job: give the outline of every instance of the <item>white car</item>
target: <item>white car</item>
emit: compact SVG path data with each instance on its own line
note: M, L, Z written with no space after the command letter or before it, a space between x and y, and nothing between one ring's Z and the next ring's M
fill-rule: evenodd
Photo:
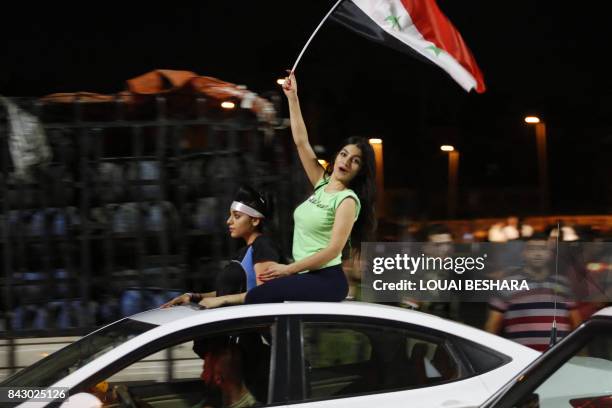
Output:
M600 311L536 360L487 401L482 408L528 408L532 407L551 408L599 408L612 407L612 306Z
M220 341L237 344L241 351L244 382L261 406L268 405L305 408L332 407L370 408L375 407L455 407L478 406L540 354L519 344L468 326L416 311L394 307L356 302L329 303L289 302L288 303L236 306L205 310L192 305L147 311L119 321L98 330L5 380L0 387L67 387L72 395L89 391L101 398L110 395L103 390L119 385L127 386L118 394L122 401L108 400L106 406L138 406L139 399L154 407L191 407L206 399L211 390L200 378L203 365L202 359L193 350L194 343L200 346ZM61 402L29 402L28 407L58 406ZM165 364L170 358L174 364Z

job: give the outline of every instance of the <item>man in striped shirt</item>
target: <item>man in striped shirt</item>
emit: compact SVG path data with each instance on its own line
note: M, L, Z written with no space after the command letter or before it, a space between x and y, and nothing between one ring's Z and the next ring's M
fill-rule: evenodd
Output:
M485 325L485 330L498 334L539 351L545 351L550 343L551 331L555 317L557 324L557 339L561 339L580 323L580 319L571 296L569 281L566 277L555 273L554 266L554 253L548 240L544 235L536 234L525 245L523 252L524 266L518 270L516 274L507 279L526 279L529 285L529 291L517 291L508 293L503 296L492 299L489 304L490 308L488 319Z

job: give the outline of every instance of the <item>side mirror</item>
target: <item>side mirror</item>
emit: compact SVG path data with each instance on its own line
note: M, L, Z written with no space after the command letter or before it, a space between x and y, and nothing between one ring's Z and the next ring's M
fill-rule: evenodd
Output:
M85 392L81 392L70 396L59 408L101 408L103 405L102 401L95 396L91 394Z

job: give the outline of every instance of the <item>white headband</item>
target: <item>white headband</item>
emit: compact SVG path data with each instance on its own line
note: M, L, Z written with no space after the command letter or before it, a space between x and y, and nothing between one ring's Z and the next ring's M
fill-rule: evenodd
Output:
M265 216L261 213L253 208L242 203L241 202L233 201L231 205L231 210L238 211L246 214L252 217L259 218L265 218Z

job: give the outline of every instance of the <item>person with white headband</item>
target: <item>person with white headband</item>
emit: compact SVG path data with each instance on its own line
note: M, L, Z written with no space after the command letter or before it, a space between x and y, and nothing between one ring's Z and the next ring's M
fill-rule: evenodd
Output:
M322 167L309 141L297 94L297 82L292 72L283 82L283 90L288 100L292 134L301 163L313 189L312 194L294 210L294 230L292 246L293 263L268 262L257 271L257 276L264 284L256 286L244 293L213 298L203 298L200 303L208 308L241 303L252 304L291 301L317 301L336 302L344 300L348 293L348 283L342 267L342 255L345 247L358 253L361 243L370 240L376 224L374 205L376 195L375 180L376 173L374 151L366 138L352 137L346 139L327 167Z
M166 307L194 302L198 302L203 306L210 308L231 304L238 304L243 303L247 292L263 282L257 277L269 266L281 260L280 254L275 244L263 231L263 225L269 214L268 206L264 198L252 188L247 186L242 186L238 190L230 207L230 213L226 223L232 238L243 239L246 244L218 275L216 283L216 291L207 293L186 293L161 306Z

